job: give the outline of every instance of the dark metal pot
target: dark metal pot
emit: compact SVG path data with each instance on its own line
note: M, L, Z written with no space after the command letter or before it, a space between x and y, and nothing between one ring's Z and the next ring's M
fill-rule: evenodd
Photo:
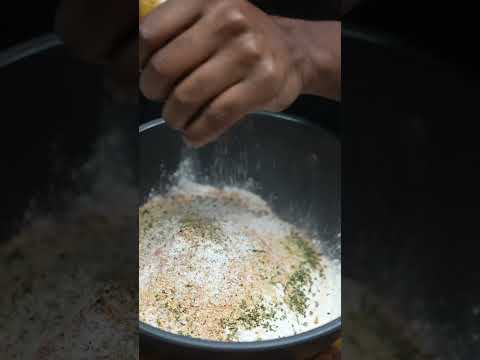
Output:
M178 134L170 129L160 120L147 123L140 127L140 177L141 201L145 202L153 190L160 193L169 187L172 175L183 158L193 159L198 182L217 186L243 184L247 182L254 183L258 194L269 201L275 211L286 220L318 233L325 242L332 258L340 259L341 200L340 177L340 142L335 136L314 123L280 114L257 113L250 115L218 142L198 150L187 150ZM211 359L307 359L328 348L339 335L342 322L339 318L314 330L294 336L277 340L246 343L226 343L207 341L170 334L140 322L140 334L142 342L142 352L152 351L159 356L178 359L206 358Z
M342 208L343 231L342 276L353 280L389 306L410 342L422 348L434 357L415 357L404 350L398 353L406 359L452 359L467 360L480 358L480 273L478 269L478 212L480 175L474 168L480 161L477 131L472 129L478 114L479 77L459 64L444 59L425 48L417 48L397 38L344 25L342 44L343 69L342 120L342 192L344 200ZM343 331L351 337L364 330L348 319L344 312ZM356 292L343 282L342 297L355 302ZM384 331L382 335L386 341L404 336ZM361 358L345 347L346 358ZM372 359L376 351L368 348Z
M73 173L88 160L99 137L114 129L129 134L135 133L137 127L138 109L134 106L120 106L109 99L103 87L102 69L82 62L72 57L55 34L46 34L0 52L0 78L4 124L0 133L0 159L6 172L2 179L2 206L0 210L0 241L6 240L21 226L26 210L46 212L60 205L62 193L68 191L83 192L92 184L80 182L72 177ZM132 164L136 157L136 137L125 136L129 146L124 147L119 155L117 166L133 169Z
M478 177L464 171L478 160L478 132L469 130L477 117L470 115L478 112L478 81L475 74L460 72L457 65L422 56L416 50L408 51L395 42L344 26L343 43L343 103L342 146L343 177L342 192L345 199L342 217L348 228L343 229L342 267L345 274L388 301L401 303L397 315L411 324L427 324L415 340L429 343L447 359L471 360L480 358L479 284L478 253L470 249L478 241ZM101 112L99 77L86 66L70 59L57 41L43 39L0 54L3 114L15 114L2 123L1 154L5 171L1 215L1 238L6 239L27 207L32 196L43 193L42 200L50 199L48 190L60 183L68 187L68 174L85 158L97 132L96 122ZM331 115L314 101L300 102L297 111L310 120L322 122ZM346 334L356 332L344 318L342 324ZM177 343L163 341L164 348L179 348ZM138 113L133 112L124 116L137 123ZM142 341L160 344L156 340L142 335ZM57 143L56 152L51 153L51 142ZM348 297L349 289L344 286L343 295ZM300 144L288 143L291 149ZM45 92L44 83L51 84ZM26 126L34 130L25 133ZM136 123L131 131L137 132Z

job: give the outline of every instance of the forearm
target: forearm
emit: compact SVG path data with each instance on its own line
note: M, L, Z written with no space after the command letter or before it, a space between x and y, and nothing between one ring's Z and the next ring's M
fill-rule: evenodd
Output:
M341 23L337 21L319 21L317 22L275 17L276 21L284 31L285 36L285 40L288 44L295 61L301 72L303 80L303 84L302 93L320 96L335 100L341 100Z

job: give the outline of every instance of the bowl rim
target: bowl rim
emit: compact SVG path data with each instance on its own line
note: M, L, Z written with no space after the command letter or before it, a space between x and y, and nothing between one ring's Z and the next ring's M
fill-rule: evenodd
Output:
M253 115L274 117L278 119L298 124L305 126L313 127L321 130L328 134L334 138L338 141L339 139L339 134L331 129L325 127L318 123L309 120L303 117L296 115L290 115L285 113L279 112L260 111L256 111L246 115L247 117ZM142 123L139 127L139 134L140 136L143 132L158 126L162 126L166 125L166 121L161 117Z
M191 338L166 332L146 324L139 321L139 331L141 336L145 336L162 340L173 344L200 349L220 351L251 351L280 349L294 345L298 345L305 343L324 337L330 336L340 331L341 327L341 315L340 317L328 323L307 332L288 337L271 340L251 342L232 343L211 341ZM63 46L63 41L57 34L49 32L33 38L27 41L21 42L1 51L0 52L0 68L4 68L31 56L50 50L50 49ZM335 138L338 138L337 134L317 124L297 116L293 117L282 113L257 112L252 114L266 115L264 114L273 115L280 119L285 120L307 126L318 127ZM157 119L147 122L139 127L139 135L146 130L159 126L164 125L164 119Z
M311 342L321 338L329 337L340 332L342 325L342 317L341 316L325 324L311 330L298 334L286 337L268 340L245 342L227 342L207 340L179 335L168 332L147 324L139 320L139 329L140 335L150 339L160 340L171 344L198 350L215 351L227 351L246 352L276 350ZM288 115L283 113L263 112L254 112L248 115L272 116L281 120L299 124L303 126L315 127L321 129L335 138L337 138L334 133L313 122L301 117ZM139 126L139 137L143 133L151 129L167 125L161 117L147 122Z

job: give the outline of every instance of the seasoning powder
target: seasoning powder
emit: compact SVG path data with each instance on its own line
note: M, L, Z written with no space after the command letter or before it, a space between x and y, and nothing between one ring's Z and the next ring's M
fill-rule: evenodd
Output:
M340 264L321 254L321 242L310 238L300 230L278 218L264 201L253 193L235 188L219 189L186 181L182 181L166 195L153 197L139 210L140 235L139 248L140 320L166 331L191 337L221 341L254 341L284 337L311 330L341 315L340 292L341 287Z

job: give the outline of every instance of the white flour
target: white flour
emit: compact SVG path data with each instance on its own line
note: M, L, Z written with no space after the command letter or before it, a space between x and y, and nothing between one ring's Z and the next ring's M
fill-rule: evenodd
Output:
M74 359L138 359L138 325L136 281L127 282L136 268L136 256L129 249L136 236L136 210L138 196L135 188L126 185L126 166L115 159L124 147L123 138L114 135L100 139L96 153L79 173L92 181L92 187L89 191L70 198L70 194L66 194L70 200L64 210L48 214L33 214L30 221L11 239L0 246L0 258L2 262L0 281L0 359L37 359L41 360Z
M264 201L251 192L234 188L218 189L182 179L166 195L153 197L140 209L139 276L140 298L140 320L167 331L204 339L224 341L251 341L281 338L310 330L341 316L341 279L339 263L321 255L321 242L312 240L291 225L279 219Z

